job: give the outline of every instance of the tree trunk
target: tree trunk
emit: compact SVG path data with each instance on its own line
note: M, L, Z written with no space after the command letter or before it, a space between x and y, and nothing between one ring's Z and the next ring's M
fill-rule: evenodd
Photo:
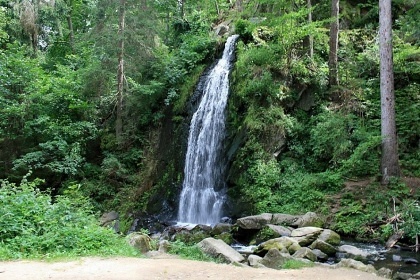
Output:
M395 115L394 77L393 72L392 32L391 0L379 0L379 20L380 54L380 83L381 105L381 127L382 145L381 166L382 184L388 184L391 177L398 177L400 174L398 159L398 148L396 128Z
M117 82L117 88L116 121L116 125L115 125L117 141L120 143L123 129L122 118L123 104L124 82L124 40L125 18L125 8L126 0L120 0L119 15L119 19L118 38L119 36L118 45L119 52L118 55L118 59Z
M69 39L70 45L72 50L74 50L74 33L72 20L73 8L73 0L70 0L69 3L69 10L67 16L67 20L69 31Z
M180 15L180 18L183 19L184 19L185 14L184 9L184 0L178 0L178 7Z
M339 0L332 0L331 10L331 14L332 20L330 27L330 33L329 48L330 46L329 55L329 64L328 62L329 70L329 85L330 87L339 85L338 72L338 55L337 57L338 50L338 46L339 24Z

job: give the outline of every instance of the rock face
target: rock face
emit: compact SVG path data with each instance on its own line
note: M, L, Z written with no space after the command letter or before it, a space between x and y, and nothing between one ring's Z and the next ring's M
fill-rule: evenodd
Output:
M121 232L120 231L119 215L118 213L114 211L110 211L110 212L105 213L100 217L99 222L100 220L100 225L106 227L111 227L117 233Z
M241 262L245 261L244 257L236 251L231 247L221 240L215 239L210 237L203 240L196 245L201 249L201 251L207 254L216 258L219 258L228 263L237 262Z

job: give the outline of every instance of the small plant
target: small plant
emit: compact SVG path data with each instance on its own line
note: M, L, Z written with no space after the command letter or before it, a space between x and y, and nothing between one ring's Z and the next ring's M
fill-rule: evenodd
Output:
M300 269L306 267L312 267L315 265L311 262L306 262L298 260L290 259L285 262L282 267L284 269Z
M222 261L220 260L212 257L204 253L199 249L197 245L188 245L183 242L179 241L174 241L176 242L172 242L170 248L169 253L172 254L178 255L183 258L185 259L203 261L209 261L219 263Z

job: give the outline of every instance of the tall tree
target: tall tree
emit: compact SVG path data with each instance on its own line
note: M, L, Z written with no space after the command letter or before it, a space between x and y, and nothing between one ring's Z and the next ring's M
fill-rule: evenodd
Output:
M330 87L332 86L336 86L339 84L338 73L338 46L339 24L339 0L331 0L331 13L332 21L330 25L330 33L329 48L330 46L329 55L329 60L328 64L329 68L329 83Z
M381 128L382 144L381 167L382 180L380 181L384 184L388 184L391 177L400 176L400 170L398 160L398 150L395 115L395 101L394 86L393 63L392 36L392 23L391 0L379 0L379 18L380 64L380 83L381 105Z
M310 33L304 40L304 47L307 51L309 57L312 58L314 50L313 49L313 37ZM308 24L310 25L312 22L312 5L311 0L307 0L307 7L309 11L308 14Z
M118 37L119 35L118 44L118 59L117 82L117 90L116 119L116 123L115 127L116 131L116 136L117 140L121 140L122 131L123 127L122 120L123 103L124 85L124 42L125 20L125 7L126 3L125 0L120 0L119 11L119 18Z

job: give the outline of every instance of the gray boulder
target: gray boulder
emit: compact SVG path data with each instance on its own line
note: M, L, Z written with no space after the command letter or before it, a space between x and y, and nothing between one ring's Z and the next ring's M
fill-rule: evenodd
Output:
M309 247L312 249L318 249L324 253L330 256L331 256L335 255L337 250L336 249L335 247L321 240L318 239L312 243Z
M366 272L376 274L376 269L371 265L370 264L366 265L363 263L359 261L351 259L342 259L337 265L337 267L340 267L351 268Z
M218 223L212 228L211 233L213 235L219 235L226 232L230 232L232 228L232 226L231 224L223 223Z
M322 227L324 223L323 221L316 213L312 212L307 212L307 213L300 217L294 224L294 225L300 227L298 228L305 227Z
M296 215L282 214L278 213L280 214L273 214L271 223L275 225L291 226L296 223L296 222L301 216Z
M268 224L267 227L271 229L273 231L278 234L278 237L283 236L290 236L292 230L286 227L278 225Z
M169 241L167 240L162 240L159 242L159 246L158 251L162 253L168 253L170 249L170 245L171 246Z
M126 237L129 245L135 248L141 252L143 254L148 252L151 251L151 239L149 236L135 232L130 234Z
M291 237L298 241L299 245L302 246L306 246L310 244L316 240L323 230L322 228L314 227L302 227L304 228L299 228L292 231L291 233Z
M119 214L115 211L109 211L111 212L103 213L99 220L101 226L113 228L116 233L120 233L120 229Z
M379 276L387 279L391 279L392 277L392 270L388 268L383 267L379 269L376 274Z
M318 260L324 261L328 260L328 255L322 252L321 250L317 249L313 249L312 252L316 255Z
M318 259L317 258L316 254L312 252L312 250L306 247L305 247L303 248L302 248L293 254L294 259L295 258L298 258L307 259L313 262L314 262Z
M407 280L411 278L412 278L413 274L409 273L401 272L396 272L394 276L393 277L394 280Z
M263 258L259 256L253 254L248 256L248 262L249 266L257 268L265 267L262 263Z
M260 229L271 222L273 214L265 213L263 214L253 216L249 216L238 219L236 223L240 228L247 229Z
M300 249L300 245L297 242L297 241L292 238L288 237L278 237L280 238L271 239L265 242L261 243L255 251L255 253L262 256L266 254L269 250L274 249L276 249L283 253L289 253L291 250L293 253L299 249Z
M369 255L368 253L354 246L350 245L343 245L338 247L338 251L344 253L346 257L348 257L357 260L366 260Z
M228 263L239 262L237 263L245 261L244 257L231 247L221 240L212 238L211 237L203 240L197 244L201 251L207 254L216 258L219 258L224 261Z
M341 239L339 234L333 231L328 229L324 229L320 235L319 235L318 239L327 243L334 246L338 246L340 243Z
M262 264L267 267L275 269L281 269L284 264L290 257L281 253L278 249L272 248L274 249L270 249L261 261L261 265Z

